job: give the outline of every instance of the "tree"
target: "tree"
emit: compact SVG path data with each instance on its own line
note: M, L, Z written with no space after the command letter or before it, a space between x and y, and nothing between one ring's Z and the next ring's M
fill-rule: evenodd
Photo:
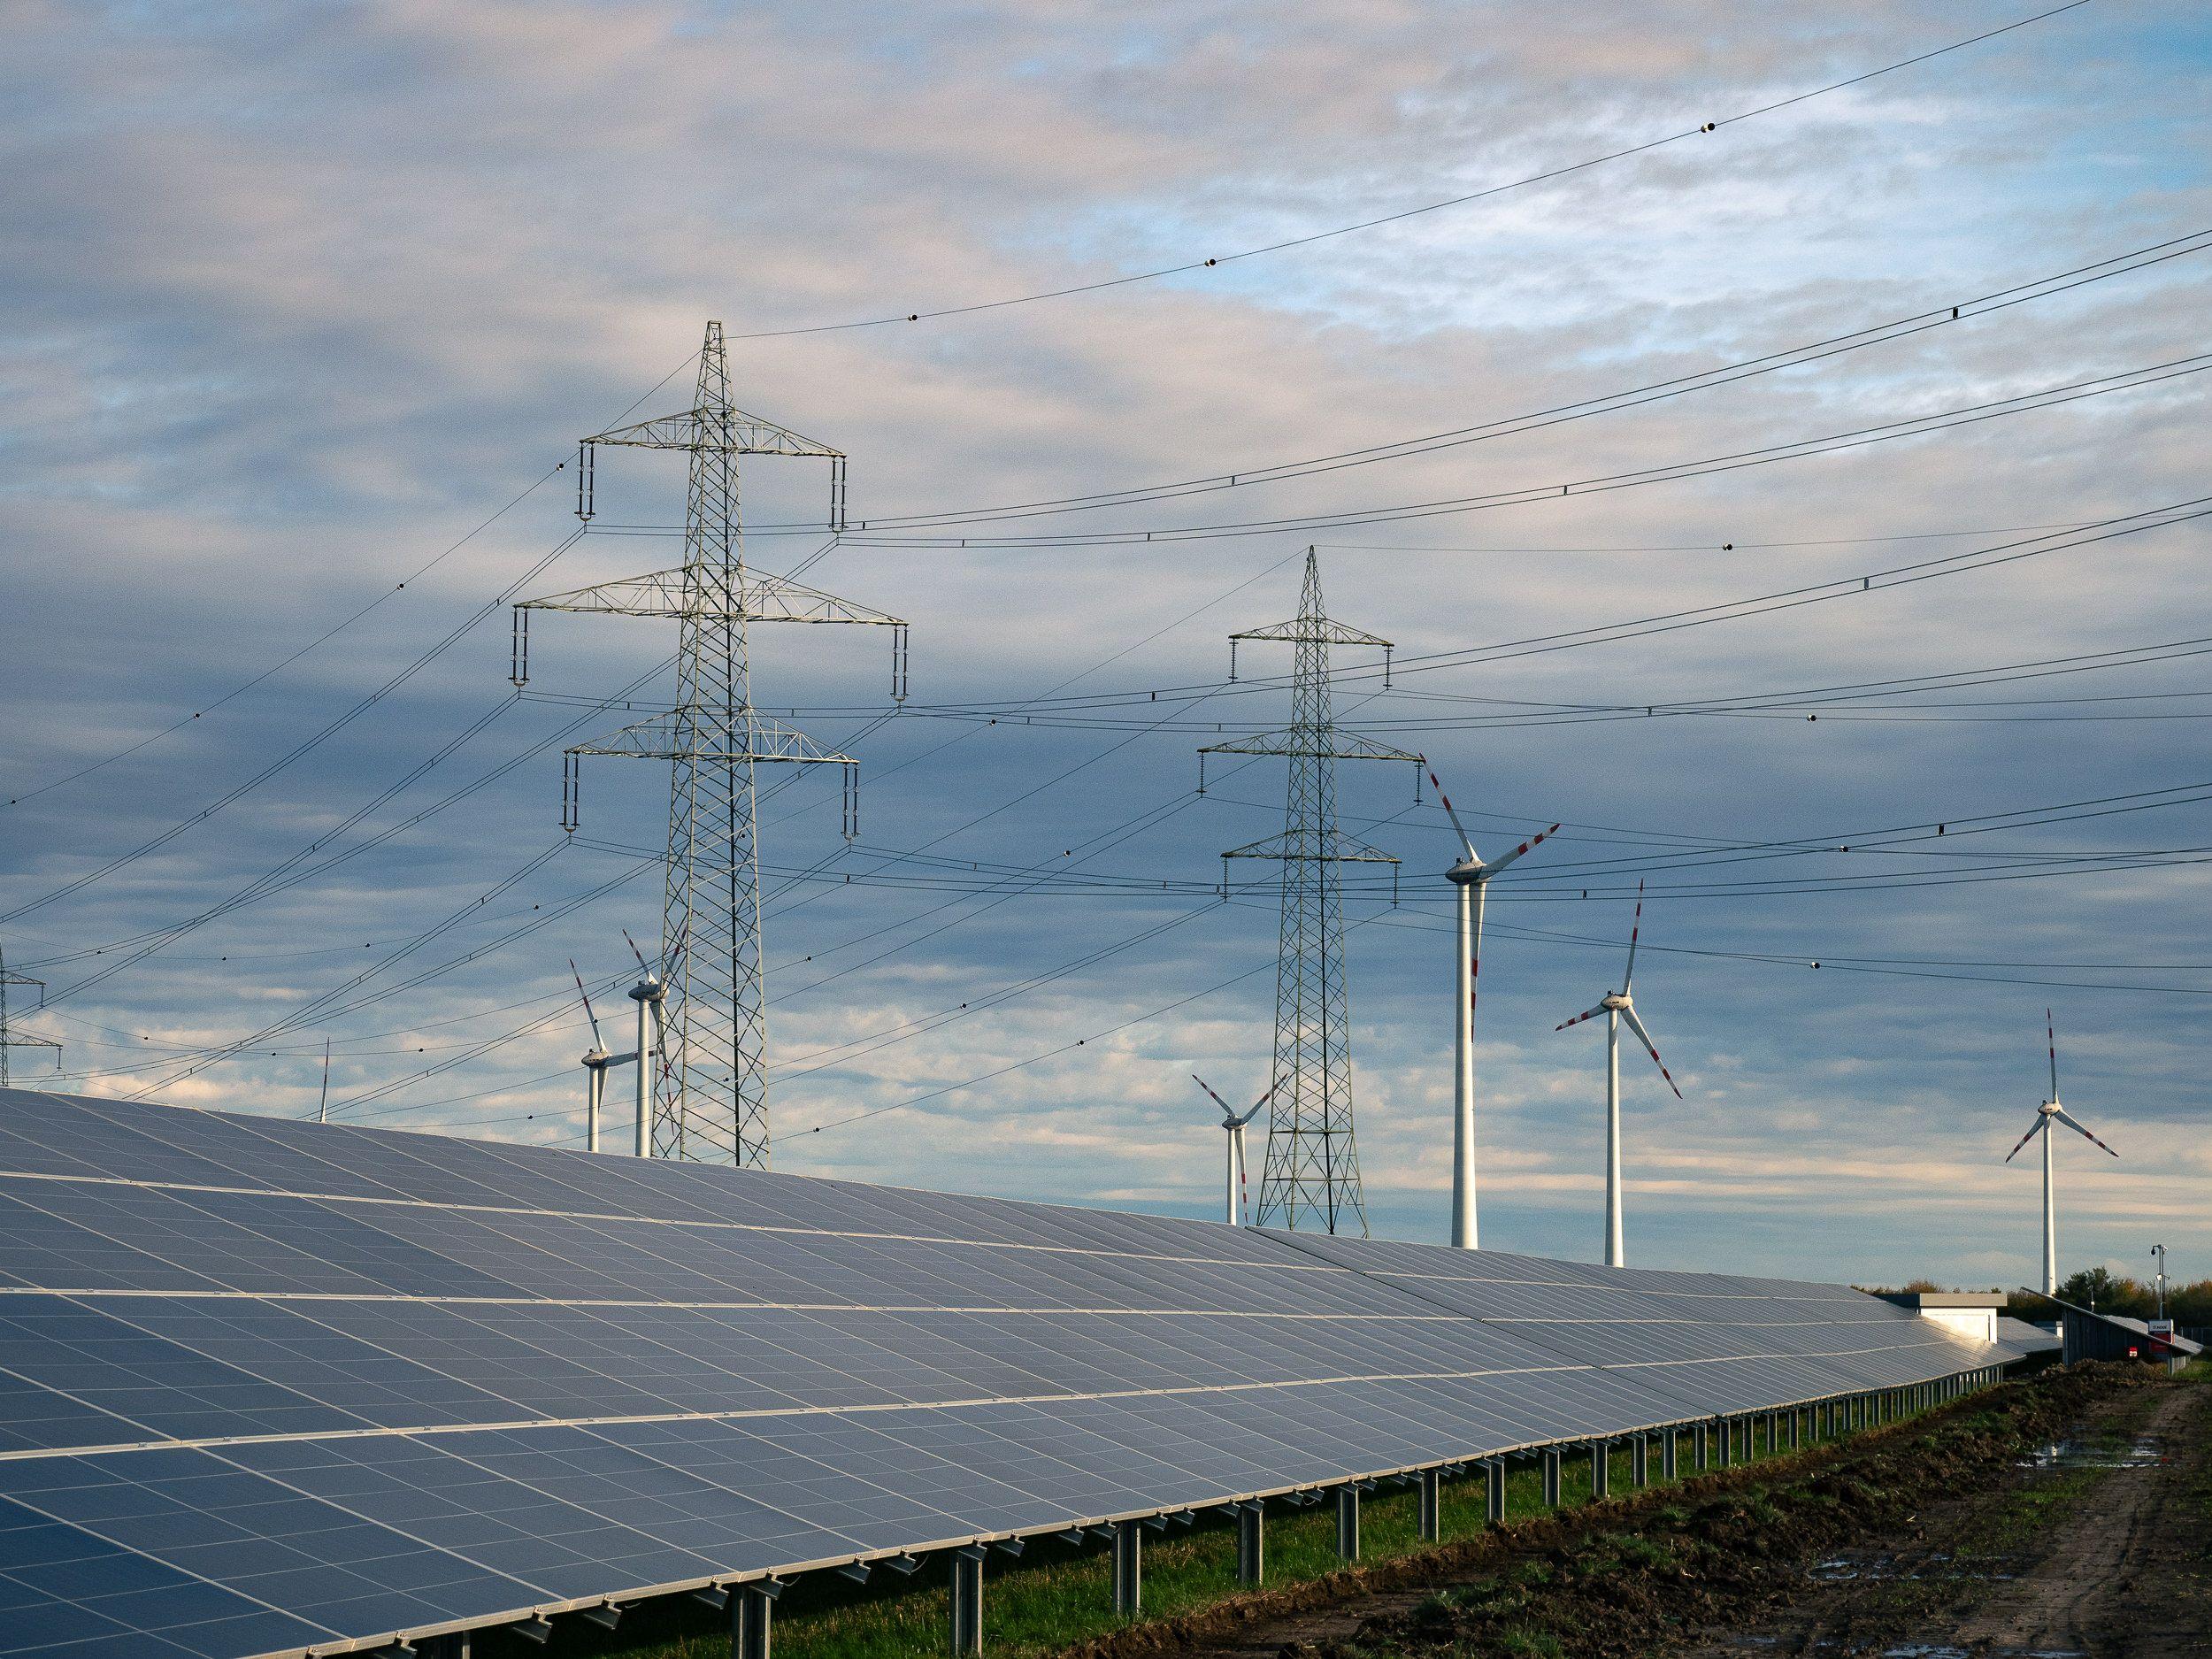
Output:
M2101 1265L2079 1271L2062 1281L2056 1291L2058 1300L2100 1312L2147 1317L2154 1311L2154 1299L2139 1282L2129 1278L2116 1276Z

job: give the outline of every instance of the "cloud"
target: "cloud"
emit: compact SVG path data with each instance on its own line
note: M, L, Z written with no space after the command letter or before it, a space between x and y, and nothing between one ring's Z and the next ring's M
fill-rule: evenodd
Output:
M571 478L551 470L672 370L649 406L680 405L684 358L716 315L736 334L991 300L1217 255L1498 183L1908 56L1936 41L1919 9L1477 15L1418 4L728 12L679 4L19 9L0 153L16 187L0 204L9 602L0 631L15 741L0 801L184 722L176 733L6 812L0 911L52 890L198 811L357 699L527 569L571 528ZM2205 778L2195 663L2010 680L1806 720L1780 713L1526 725L1532 706L1663 703L1835 687L2195 637L2203 533L2192 527L1618 644L1403 674L1387 698L1347 683L1346 720L1429 753L1486 849L1556 818L1570 828L1500 883L1481 1005L1480 1135L1487 1242L1589 1253L1598 1192L1602 1080L1589 1031L1552 1032L1612 980L1625 932L1622 887L1647 860L1654 883L1638 996L1689 1100L1628 1059L1632 1258L1709 1265L1756 1251L1778 1271L1980 1278L2016 1222L2016 1276L2032 1266L2032 1177L1997 1164L2044 1088L2039 1020L2058 1006L2066 1096L2125 1156L2064 1148L2061 1239L2080 1259L2130 1259L2155 1220L2176 1248L2212 1244L2193 1185L2212 1171L2187 1015L2212 986L2199 943L2200 806L1882 850L1707 863L1741 841L1810 842ZM1302 250L940 324L740 340L739 401L852 455L858 512L1017 503L1386 444L1691 373L1984 293L2202 223L2204 121L2178 91L2201 43L2152 16L2078 13L1847 92L1486 203ZM1155 710L1154 688L1213 685L1223 634L1290 613L1299 534L1085 549L839 548L806 579L913 620L914 704L856 737L883 707L880 642L759 630L758 696L865 762L859 845L841 852L825 778L764 809L764 857L829 877L769 903L778 1160L787 1168L1083 1201L1213 1210L1219 1131L1186 1072L1249 1100L1266 1087L1276 918L1265 891L1137 897L1133 884L1210 881L1221 850L1279 826L1272 764L1210 775L1202 801L1191 750L1282 718L1249 686ZM419 764L512 690L495 614L331 740L157 852L0 930L58 993L48 1025L80 1087L127 1092L157 1046L257 1030L370 964L392 960L346 1000L332 1097L349 1115L574 1139L581 1010L563 1007L568 960L616 987L629 960L617 928L655 935L650 875L518 938L665 832L658 769L593 759L584 773L585 838L517 889L499 881L558 838L560 728L580 710L525 700L411 783ZM1835 579L2199 493L2200 380L1707 479L1330 534L1333 611L1399 641L1399 662ZM1062 523L1148 528L1406 503L1656 466L1929 412L2198 350L2205 278L2190 259L1806 368L1586 421L1260 489L1211 492ZM1409 779L1347 765L1347 824L1406 860L1397 908L1363 897L1348 937L1361 1153L1379 1227L1437 1237L1444 1225L1450 945L1434 806ZM380 827L451 804L314 879L196 929L82 992L124 941L197 915L403 785ZM531 692L587 697L623 684L672 649L645 623L545 617ZM177 1103L311 1111L321 1023L162 1092ZM754 557L788 565L817 543L767 527L821 511L812 470L752 465L744 477ZM669 457L603 456L599 528L664 526L680 510ZM651 568L679 557L665 537L599 534L565 553L532 591ZM1132 695L1089 724L985 726L964 717L1067 682ZM1103 875L1120 891L1052 885L987 909L991 872L1039 865ZM216 700L373 600L382 602L262 687ZM2062 875L1969 882L2025 855L2079 855ZM1186 924L1092 966L1054 972L1187 910ZM520 494L519 503L402 592L396 584ZM342 1105L518 1030L465 1064Z

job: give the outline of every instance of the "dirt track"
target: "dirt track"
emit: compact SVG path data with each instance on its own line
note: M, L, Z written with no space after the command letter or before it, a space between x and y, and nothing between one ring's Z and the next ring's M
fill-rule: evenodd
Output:
M1745 1652L1909 1652L1917 1655L2083 1655L2097 1659L2212 1654L2212 1605L2207 1545L2212 1545L2212 1448L2208 1448L2208 1388L2165 1390L2147 1412L2131 1399L2110 1402L2088 1415L2085 1468L2020 1471L2008 1490L1975 1495L1935 1510L1903 1548L1857 1552L1861 1560L1883 1559L1883 1572L1854 1578L1816 1576L1783 1616L1724 1639L1674 1649L1686 1659L1739 1659ZM2039 1486L2059 1485L2049 1503L2038 1504ZM2024 1509L2041 1524L2024 1532Z
M2212 1659L2212 1386L2173 1381L2133 1367L2099 1367L2046 1377L1861 1440L1631 1500L1595 1504L1469 1540L1442 1554L1233 1605L1171 1625L1141 1627L1088 1649L1094 1655L1171 1654L1204 1659L1429 1659L1477 1654L1738 1659L1747 1654L1886 1654L1916 1659L1969 1655ZM2047 1467L2021 1466L2036 1446L2065 1448Z

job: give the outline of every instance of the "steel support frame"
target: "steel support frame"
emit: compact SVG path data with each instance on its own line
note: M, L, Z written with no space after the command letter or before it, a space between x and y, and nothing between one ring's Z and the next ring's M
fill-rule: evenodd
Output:
M731 1659L771 1659L773 1594L752 1584L732 1588L728 1606L731 1621Z
M1140 1521L1128 1520L1117 1523L1113 1527L1112 1577L1115 1613L1123 1617L1135 1619L1141 1609L1141 1578L1142 1526Z
M1548 1447L1542 1451L1542 1503L1546 1509L1557 1509L1562 1502L1562 1452L1557 1447Z
M950 1571L949 1634L952 1652L957 1655L979 1655L982 1651L982 1567L987 1552L980 1547L972 1546L953 1551Z
M1505 1458L1497 1457L1485 1460L1486 1521L1494 1525L1503 1525L1508 1516L1508 1469Z
M1418 1478L1419 1535L1425 1541L1440 1541L1441 1538L1441 1475L1440 1471L1432 1469L1421 1471Z
M1360 1546L1360 1489L1357 1485L1348 1484L1336 1488L1336 1550L1340 1559L1352 1563L1358 1559Z
M1240 1584L1257 1587L1264 1581L1264 1510L1261 1502L1254 1501L1240 1506L1237 1513L1238 1529L1237 1575Z

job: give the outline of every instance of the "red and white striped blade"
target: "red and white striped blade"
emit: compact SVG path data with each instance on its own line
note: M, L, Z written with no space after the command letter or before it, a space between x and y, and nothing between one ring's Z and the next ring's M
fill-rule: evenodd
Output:
M1548 828L1527 839L1488 866L1489 872L1494 874L1505 868L1540 843L1561 827L1560 823L1555 823Z
M1445 810L1455 831L1461 840L1469 861L1480 862L1470 839L1457 817L1455 811L1432 767L1425 767L1430 781Z
M1228 1107L1225 1100L1201 1078L1193 1072L1193 1079L1216 1104L1219 1106L1226 1118L1234 1120L1235 1115L1233 1110Z
M1683 1098L1680 1091L1661 1058L1649 1034L1633 1009L1629 1008L1622 1010L1624 1020L1644 1046L1678 1099Z
M2022 1149L2039 1130L2045 1127L2045 1118L2039 1112L2035 1122L2008 1155L2004 1162L2008 1164L2020 1149Z
M1637 901L1632 923L1623 990L1624 995L1632 985L1632 971L1640 928L1640 917L1643 900L1644 882L1640 879Z
M2048 1046L2051 1087L2051 1098L2055 1102L2058 1098L2058 1088L2056 1078L2055 1023L2052 1010L2047 1008L2047 1036Z
M1562 1031L1608 1011L1604 1004L1601 1004L1577 1015L1555 1026L1555 1030Z
M2120 1156L2116 1151L2064 1111L2062 1110L2054 1114L2058 1119L2116 1158Z

